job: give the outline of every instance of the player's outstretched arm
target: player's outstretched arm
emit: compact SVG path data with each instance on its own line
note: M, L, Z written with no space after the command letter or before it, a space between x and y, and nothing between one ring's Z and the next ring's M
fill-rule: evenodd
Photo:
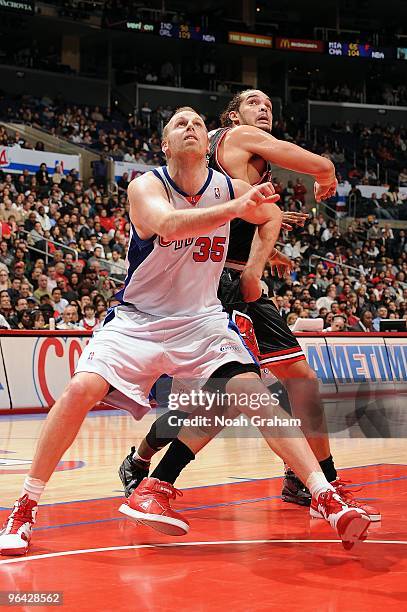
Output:
M310 152L290 142L279 140L270 134L252 126L239 126L231 130L229 136L229 143L234 143L242 149L252 154L257 155L270 162L286 169L313 176L318 184L315 190L316 200L331 196L337 185L335 174L335 167L331 161L319 155Z
M268 206L278 200L279 196L274 194L274 190L271 184L267 183L257 187L249 188L248 192L227 203L204 209L182 210L175 210L169 201L162 183L153 175L147 173L131 182L128 189L128 194L130 205L130 217L141 239L147 239L156 234L167 240L175 240L198 236L205 232L209 232L213 230L236 217L243 217L252 213L255 209Z

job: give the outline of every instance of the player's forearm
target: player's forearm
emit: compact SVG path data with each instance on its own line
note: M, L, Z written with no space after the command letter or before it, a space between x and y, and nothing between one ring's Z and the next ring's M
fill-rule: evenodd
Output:
M175 210L167 215L160 224L159 233L165 240L178 240L191 237L196 237L213 230L228 222L236 216L230 203L227 203L200 210Z
M280 232L281 223L276 223L273 219L257 227L253 240L245 269L249 270L259 278L261 278L266 264L273 251Z
M335 168L333 163L328 159L319 155L310 152L292 143L279 140L276 139L269 149L268 160L283 168L302 173L312 175L319 184L323 185L331 183L335 178Z

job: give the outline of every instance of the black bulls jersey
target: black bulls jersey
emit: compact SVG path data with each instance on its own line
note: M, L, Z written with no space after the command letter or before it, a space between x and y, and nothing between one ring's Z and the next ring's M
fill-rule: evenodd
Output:
M234 219L231 223L229 244L227 256L227 262L234 263L240 263L245 264L248 258L256 226L241 219ZM227 174L218 159L218 148L225 135L231 128L225 127L212 132L210 136L209 167L225 174ZM267 162L267 168L257 185L271 180L271 165Z

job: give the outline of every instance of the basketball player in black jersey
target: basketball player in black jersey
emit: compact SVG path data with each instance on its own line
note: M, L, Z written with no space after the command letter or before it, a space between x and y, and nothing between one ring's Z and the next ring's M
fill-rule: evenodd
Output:
M240 327L242 334L252 350L256 352L263 371L268 371L282 382L287 390L293 414L301 420L304 432L327 480L343 488L343 482L338 478L330 450L316 374L310 367L298 342L270 299L262 296L260 280L264 270L264 261L270 256L270 266L290 270L290 261L276 250L265 253L268 244L259 242L253 225L238 220L232 223L226 267L219 286L219 296L225 309ZM333 164L327 159L309 152L289 142L278 140L270 134L272 126L272 106L270 98L259 90L247 90L236 95L221 116L222 128L211 133L209 166L234 178L239 178L253 185L269 180L271 176L271 163L290 170L311 175L315 178L314 193L317 201L330 197L336 193L337 183ZM134 447L120 468L120 475L128 496L147 473L151 457L173 439L176 432L167 425L167 413L156 421L136 452ZM282 494L282 500L308 506L311 501L309 492L290 469L286 468ZM169 460L174 464L170 446L167 461L165 456L153 475L163 480L170 480L161 474ZM195 455L178 447L178 453L184 454L179 463L187 464ZM366 509L371 516L380 514L370 507ZM251 321L255 330L252 334Z

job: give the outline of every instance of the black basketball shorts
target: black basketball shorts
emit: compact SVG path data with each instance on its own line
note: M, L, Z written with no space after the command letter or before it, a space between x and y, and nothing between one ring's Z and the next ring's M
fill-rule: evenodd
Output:
M293 363L305 359L305 355L297 340L278 311L273 302L266 297L262 297L255 302L248 303L244 302L240 290L240 274L233 270L226 269L222 272L218 292L218 296L225 310L236 324L249 349L255 354L262 368Z

